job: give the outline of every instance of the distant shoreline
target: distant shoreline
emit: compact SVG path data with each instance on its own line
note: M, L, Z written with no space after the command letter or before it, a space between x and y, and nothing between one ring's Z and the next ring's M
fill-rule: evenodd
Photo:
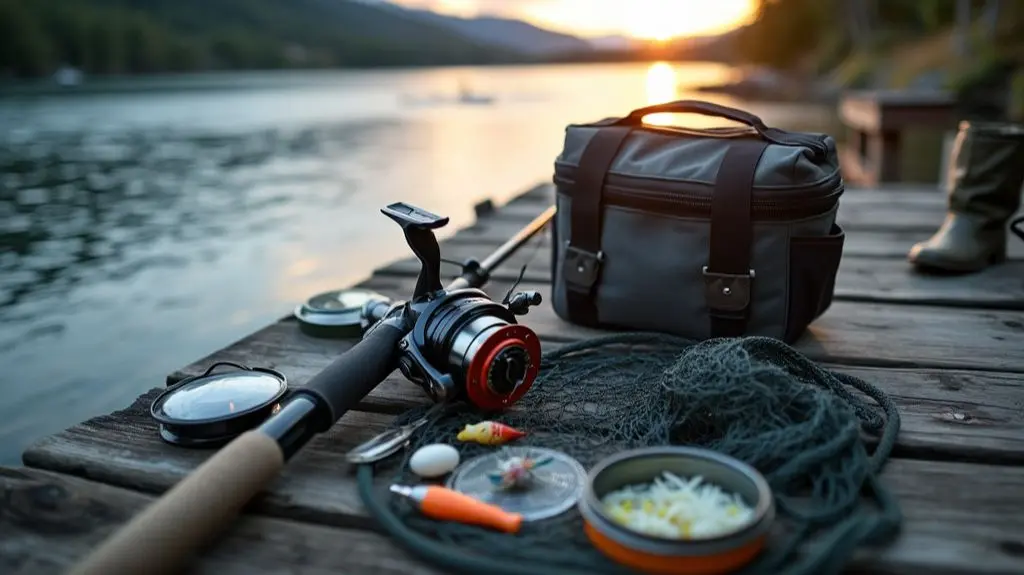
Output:
M193 86L179 88L184 90L208 88L215 89L231 88L233 84L221 81L226 77L265 76L287 77L291 74L293 80L301 80L301 76L335 72L397 72L436 69L469 68L526 68L550 66L653 64L659 62L674 64L697 64L706 63L732 65L726 62L702 59L658 58L638 58L634 59L577 60L571 59L536 60L479 64L418 64L359 66L253 68L195 70L184 72L172 71L141 74L85 74L82 83L74 86L62 86L55 82L51 76L0 80L0 97L24 95L69 95L115 91L126 87L118 84L130 84L128 91L164 90L175 87L162 85L166 82L196 81ZM145 86L146 81L161 84L150 87ZM209 84L207 80L216 80L216 84ZM237 86L243 90L252 86ZM315 80L322 80L322 75Z

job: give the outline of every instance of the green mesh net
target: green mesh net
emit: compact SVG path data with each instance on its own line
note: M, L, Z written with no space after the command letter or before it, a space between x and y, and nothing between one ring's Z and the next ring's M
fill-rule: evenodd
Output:
M857 378L823 369L779 340L757 337L710 340L698 343L661 334L620 333L563 346L545 354L537 382L514 409L500 415L480 413L463 404L438 413L414 435L404 459L359 467L359 492L369 512L397 543L448 573L610 574L630 572L601 555L585 537L580 516L575 508L553 519L525 523L519 534L507 535L483 528L428 519L385 490L389 483L415 484L420 482L408 469L408 457L418 447L432 443L450 443L459 449L463 462L496 448L452 441L462 426L484 419L496 420L530 433L519 443L564 451L588 469L603 458L627 449L665 445L691 445L713 449L752 464L767 478L775 494L782 532L744 573L824 574L837 572L847 565L858 547L882 543L894 536L901 520L897 503L878 481L878 474L894 445L900 418L892 401L877 388ZM424 415L426 408L409 412L396 420L395 426Z

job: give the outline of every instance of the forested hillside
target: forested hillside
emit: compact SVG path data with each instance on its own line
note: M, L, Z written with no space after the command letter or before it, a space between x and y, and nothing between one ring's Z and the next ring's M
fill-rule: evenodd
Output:
M892 77L892 81L880 81L881 85L906 83L914 79L902 77L945 74L953 84L973 82L990 71L1024 63L1024 0L774 0L762 3L756 21L735 33L734 53L738 59L783 69L802 68L818 73L836 71L847 77L852 87L870 87L872 77ZM903 61L905 52L912 61Z
M0 74L21 77L49 74L62 65L76 66L91 74L157 73L199 70L296 67L480 64L517 60L519 55L475 42L440 26L348 0L0 0Z

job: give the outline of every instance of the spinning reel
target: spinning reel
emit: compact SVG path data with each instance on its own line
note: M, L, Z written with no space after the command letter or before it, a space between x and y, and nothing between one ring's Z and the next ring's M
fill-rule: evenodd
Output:
M516 402L527 392L538 374L541 353L539 339L531 329L517 323L517 317L542 302L539 292L518 292L499 304L477 287L486 281L490 271L542 227L551 214L542 216L480 263L473 260L464 265L464 274L444 289L440 282L440 249L433 230L445 226L449 220L404 203L394 203L380 210L402 227L409 246L420 260L421 268L413 296L409 301L395 302L376 292L360 289L341 290L317 295L295 309L295 316L303 332L316 337L350 338L362 335L362 355L346 353L345 369L354 369L348 362L365 365L380 361L380 373L339 374L330 366L319 376L324 388L330 388L336 416L348 409L396 368L438 403L462 396L481 410L501 410ZM206 373L174 384L153 400L151 415L161 424L161 437L172 444L188 446L211 446L225 443L280 409L287 387L283 374L269 370L232 364L236 371L214 374L215 363ZM378 329L390 335L374 338L374 344L368 341Z
M422 387L436 403L462 395L479 408L489 410L503 409L519 400L528 390L538 374L541 354L539 338L530 328L517 323L516 316L528 313L530 307L542 303L541 295L534 291L517 292L501 303L495 302L482 290L466 286L470 283L460 277L446 289L442 287L440 279L441 253L433 230L444 227L450 220L404 203L394 203L380 210L401 226L408 244L419 260L421 268L411 300L395 303L377 297L366 302L361 312L364 322L370 324L364 338L384 324L399 325L408 332L399 342L400 355L399 368L405 377Z
M180 569L182 559L191 556L223 528L226 518L237 514L311 438L327 431L397 368L439 402L462 395L482 410L501 410L525 395L539 373L540 341L533 331L515 320L542 300L537 292L520 292L498 304L476 287L484 284L490 271L547 224L556 211L553 205L478 265L470 266L446 289L440 285L440 248L432 231L449 223L446 219L403 203L394 203L381 210L402 227L409 245L422 265L412 298L396 304L373 292L325 294L296 309L296 320L337 334L339 328L367 325L363 338L303 385L289 390L282 374L233 364L237 373L213 375L213 365L204 375L174 384L154 400L150 411L162 428L161 437L172 443L195 445L227 444L77 565L75 573L146 572L155 553L168 569ZM178 534L175 547L178 557L167 554L161 536L170 530ZM357 314L352 302L362 300ZM252 425L264 417L263 423L253 430Z

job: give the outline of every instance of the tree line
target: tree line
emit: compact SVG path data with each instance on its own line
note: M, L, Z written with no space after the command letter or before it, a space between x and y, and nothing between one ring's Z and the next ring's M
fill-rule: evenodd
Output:
M1019 44L1024 28L1024 3L1019 0L762 0L755 22L737 32L733 48L737 57L746 61L781 68L790 67L812 54L828 53L834 60L857 50L882 50L898 41L932 34L953 28L960 57L971 57L971 43L990 48L1001 42L1008 46Z
M474 42L435 26L400 18L369 6L342 0L0 0L0 74L16 77L48 75L61 66L72 66L93 74L130 74L222 69L260 69L296 67L459 64L482 64L513 60L516 56Z

